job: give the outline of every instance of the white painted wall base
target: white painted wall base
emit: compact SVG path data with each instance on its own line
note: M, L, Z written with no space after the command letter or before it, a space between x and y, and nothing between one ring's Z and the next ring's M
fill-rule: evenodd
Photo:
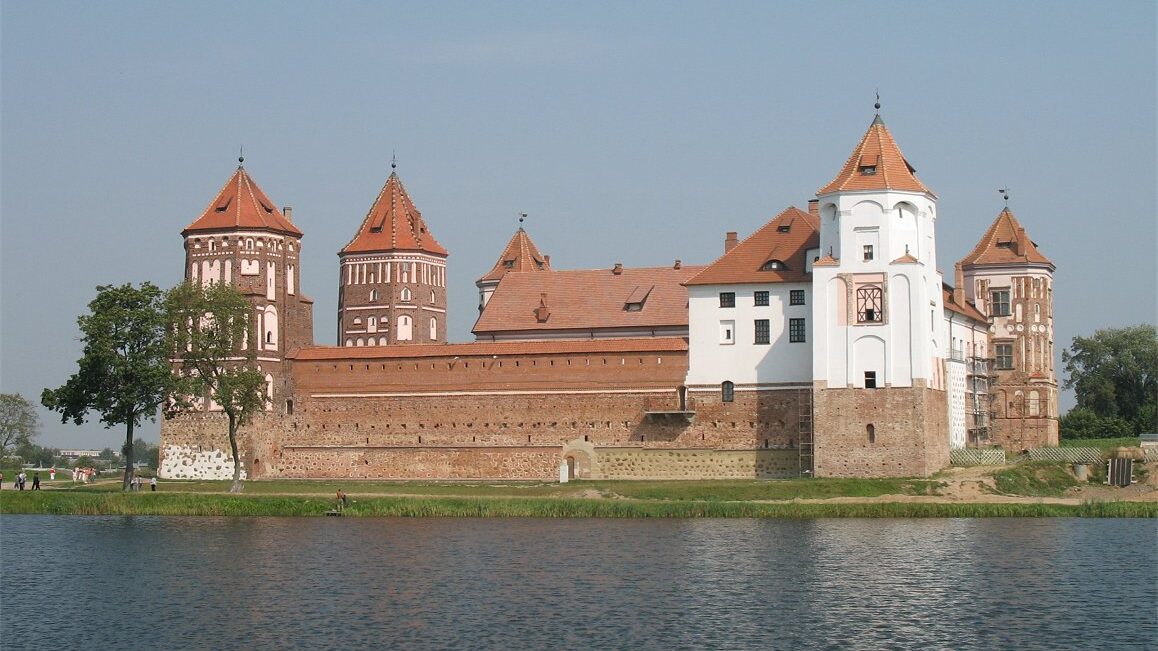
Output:
M163 448L163 460L158 471L159 477L163 479L231 480L233 476L233 457L226 452L216 449L204 450L190 446L169 445ZM241 480L248 478L243 462L241 470Z

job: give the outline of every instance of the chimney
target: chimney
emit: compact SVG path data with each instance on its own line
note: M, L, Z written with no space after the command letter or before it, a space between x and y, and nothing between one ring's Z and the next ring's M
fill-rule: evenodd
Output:
M284 218L292 223L292 215L293 209L289 206L285 206L282 210Z
M1014 250L1017 255L1024 256L1028 253L1028 240L1025 229L1024 227L1019 227L1017 233Z
M674 262L673 269L677 270L682 268L682 263L680 259L676 259Z
M726 234L724 246L724 254L728 253L731 249L735 247L738 242L737 236L737 232L727 232Z
M549 317L550 312L546 305L546 301L547 293L541 293L540 297L540 306L535 309L535 316L538 323L546 323Z
M954 303L961 306L965 306L964 289L964 282L963 269L961 263L957 262L955 265L954 286L952 296Z
M621 262L616 262L611 272L615 275L621 275L623 271L623 266Z
M810 199L807 206L808 212L810 215L818 217L819 215L819 199Z

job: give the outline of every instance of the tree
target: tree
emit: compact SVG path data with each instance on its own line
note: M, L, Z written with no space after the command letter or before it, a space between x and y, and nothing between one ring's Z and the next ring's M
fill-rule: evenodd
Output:
M134 449L137 459L141 462L146 464L151 468L156 470L159 463L159 446L153 444L138 437L134 443Z
M40 425L38 415L33 404L19 394L0 394L0 457L6 456L16 448L23 445L30 445L32 440L38 435Z
M1059 418L1059 436L1063 439L1117 438L1133 436L1134 432L1133 424L1117 416L1099 416L1092 409L1081 407L1075 407Z
M43 390L41 399L44 406L61 413L62 423L71 420L80 425L90 411L98 412L106 428L124 424L126 431L123 453L126 468L123 479L123 490L129 490L133 473L133 450L134 430L145 419L154 420L160 405L165 403L174 386L168 355L163 291L146 281L138 289L130 285L97 287L97 296L89 305L89 313L78 318L84 349L77 371L61 388Z
M255 346L249 342L252 305L233 286L217 283L204 286L185 283L170 290L166 300L173 355L178 364L181 384L180 397L174 404L176 411L187 411L205 403L219 407L228 419L228 436L234 463L232 492L242 492L240 456L237 441L237 431L265 407L267 400L265 378L256 366Z
M1145 431L1158 431L1158 423L1154 423L1155 405L1158 401L1158 334L1154 325L1140 325L1128 327L1098 330L1092 337L1075 337L1069 350L1063 350L1062 356L1068 376L1063 387L1074 390L1078 408L1087 408L1101 418L1119 417L1131 423L1135 434Z

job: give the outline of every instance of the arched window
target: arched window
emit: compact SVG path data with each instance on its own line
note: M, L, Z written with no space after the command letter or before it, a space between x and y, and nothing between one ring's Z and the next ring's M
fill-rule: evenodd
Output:
M374 289L373 288L370 292L370 296L369 300L372 302L376 302L378 299L378 290Z
M364 340L361 338L357 338L355 346L360 347L364 346Z
M721 398L722 402L733 402L734 398L734 383L730 381L724 381L721 385Z
M397 341L408 341L412 340L412 321L410 316L404 315L398 317L397 324Z
M432 304L436 302L436 293L433 291L431 291L430 301Z
M401 291L400 300L404 302L410 302L412 299L412 293L410 289L404 287Z
M349 338L345 341L345 345L348 347L352 347L353 345L353 340Z
M872 424L866 424L866 431L867 439L869 444L875 444L875 426Z
M367 316L367 332L376 332L378 323L377 322L377 318L374 316Z
M431 316L429 324L429 337L432 341L437 339L437 319Z
M279 328L278 316L276 308L272 305L265 308L263 321L264 329L264 338L265 348L275 350L278 348Z
M856 289L857 323L871 323L883 321L883 292L880 286L873 285L867 285Z
M765 262L761 267L760 271L774 271L787 270L787 267L783 261L777 259L773 259Z

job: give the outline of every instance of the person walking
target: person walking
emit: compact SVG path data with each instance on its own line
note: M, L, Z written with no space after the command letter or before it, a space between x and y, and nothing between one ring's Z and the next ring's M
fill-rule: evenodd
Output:
M0 472L0 489L2 489L3 477L4 477L2 472Z
M150 480L150 487L152 492L156 492L157 490L157 480L156 476L153 476Z
M19 490L23 491L24 489L26 477L25 473L22 470L17 476L17 486Z
M40 485L39 473L34 471L32 486L32 490L41 490Z

